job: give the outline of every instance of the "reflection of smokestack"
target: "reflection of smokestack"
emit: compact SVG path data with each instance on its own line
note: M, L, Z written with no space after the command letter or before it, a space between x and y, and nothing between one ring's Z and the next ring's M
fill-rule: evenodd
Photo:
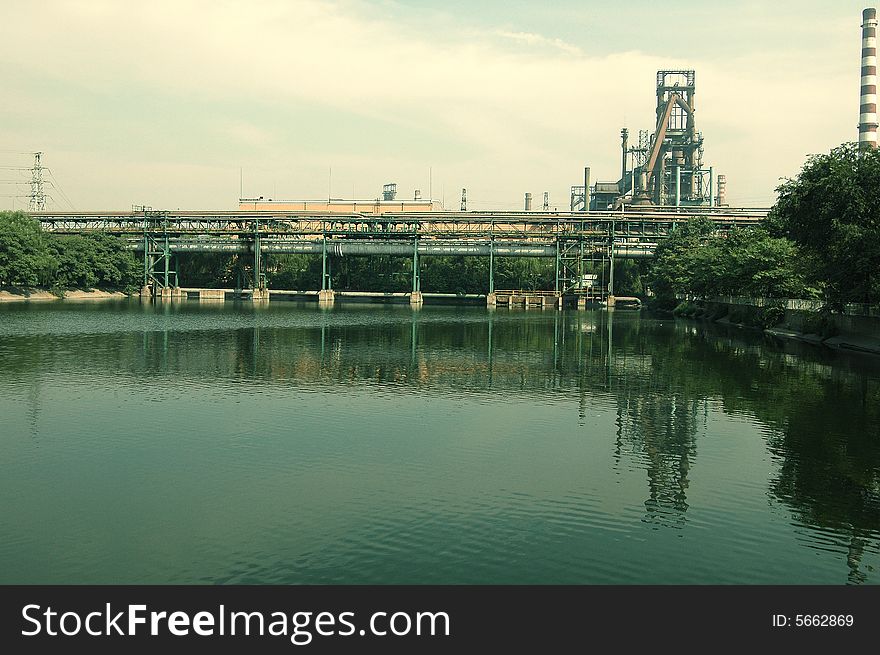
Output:
M530 193L525 193L524 207L525 211L529 211L531 210L532 202L532 194Z
M859 150L865 150L877 147L878 116L877 111L877 28L878 24L876 8L865 8L863 13L861 62L861 82L859 136Z

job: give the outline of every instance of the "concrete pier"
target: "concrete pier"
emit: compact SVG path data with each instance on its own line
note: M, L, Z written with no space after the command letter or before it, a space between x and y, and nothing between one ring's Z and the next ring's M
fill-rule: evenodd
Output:
M411 293L409 298L411 306L421 306L423 303L423 296L420 291L416 291Z
M527 308L534 307L545 308L549 306L557 307L561 308L562 299L562 295L555 292L549 291L511 290L499 290L490 295L494 296L492 306L499 305L505 305L509 307L520 306ZM489 296L487 297L487 306L489 303Z
M269 290L264 288L262 289L253 289L251 295L251 300L255 302L269 302Z
M335 298L335 292L329 289L318 291L318 301L320 305L333 305Z
M146 285L141 288L140 293L140 298L152 298L152 289L150 285Z
M496 307L497 301L497 294L493 292L486 296L486 301L487 307Z
M226 293L224 289L198 289L198 296L199 300L225 300Z

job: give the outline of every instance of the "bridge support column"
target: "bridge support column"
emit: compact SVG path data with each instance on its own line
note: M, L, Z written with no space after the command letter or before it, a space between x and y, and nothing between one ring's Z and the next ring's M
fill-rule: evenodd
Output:
M414 297L418 297L418 303L421 304L420 279L420 265L418 251L418 238L414 239L413 252L413 270L412 287L411 304L415 304Z
M140 291L140 298L151 298L153 294L152 286L145 284Z
M489 286L487 300L487 305L489 296L493 297L491 304L493 307L495 303L494 298L494 239L490 238L489 249Z
M319 305L328 306L332 305L335 300L335 294L333 290L329 289L324 289L318 292L318 301Z
M415 291L410 294L410 305L414 307L421 307L423 303L423 294L419 291Z
M251 299L255 302L269 301L269 290L265 288L256 288L252 290L252 294Z
M497 294L492 291L487 295L486 299L487 307L496 307L497 301Z
M325 235L322 242L322 270L321 291L330 291L332 288L332 274L330 268L330 262L327 255L327 239ZM330 296L332 299L332 292ZM319 301L321 297L319 294Z

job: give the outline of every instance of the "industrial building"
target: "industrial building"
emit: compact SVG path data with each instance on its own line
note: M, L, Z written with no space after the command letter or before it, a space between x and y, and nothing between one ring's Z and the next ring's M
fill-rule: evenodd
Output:
M318 200L280 200L266 199L262 198L242 198L239 202L239 211L281 212L300 212L338 214L387 214L432 212L442 210L442 206L439 201L423 200L397 200L393 201L371 200L328 199Z
M631 143L628 128L621 129L621 161L620 178L616 181L600 181L590 185L590 168L585 169L584 185L571 187L571 211L588 209L592 211L617 210L623 205L648 206L723 206L726 202L726 180L715 176L714 168L703 164L704 138L695 125L695 99L696 83L694 70L660 70L656 77L656 117L653 131L640 130L636 143Z
M415 189L412 200L397 200L397 185L393 183L383 185L382 199L366 200L356 200L332 198L317 200L282 200L266 199L261 196L257 198L239 198L239 211L302 212L336 214L376 214L421 213L443 210L442 204L438 201L421 198L421 191Z

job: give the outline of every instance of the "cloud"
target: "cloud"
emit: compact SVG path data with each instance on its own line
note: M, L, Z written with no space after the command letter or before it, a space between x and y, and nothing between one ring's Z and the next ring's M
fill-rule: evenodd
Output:
M141 180L115 179L113 187L99 182L127 159L129 171L148 170L155 189L154 205L213 207L236 190L219 171L245 167L255 191L267 192L282 178L286 195L319 197L326 194L326 170L334 165L334 179L345 194L353 186L371 196L386 181L396 180L402 189L427 187L427 168L434 166L434 187L470 187L506 206L519 206L523 192L551 191L551 205L567 206L569 185L578 183L583 165L590 164L599 179L613 179L619 168L619 130L626 120L631 130L652 127L654 74L659 68L697 68L698 125L706 137L706 159L728 175L729 195L769 202L777 177L795 172L805 152L825 149L851 136L849 61L842 62L844 47L818 44L802 57L757 49L720 61L657 55L635 50L588 56L577 46L551 36L505 28L435 32L429 23L418 28L369 12L362 3L272 0L264 2L97 2L17 3L6 7L6 24L22 27L8 32L0 47L4 66L17 72L9 91L26 107L51 107L50 113L0 110L0 135L11 145L37 149L81 167L74 153L88 153L93 182L78 175L75 191L57 165L56 173L79 206L128 206L146 192ZM181 167L186 167L188 186L170 183ZM41 48L34 53L32 33L39 30ZM842 63L827 62L829 47Z
M537 34L526 32L516 32L504 30L496 30L493 34L504 39L508 39L531 46L540 46L556 48L568 54L575 55L579 55L583 54L581 49L558 38L550 38Z

